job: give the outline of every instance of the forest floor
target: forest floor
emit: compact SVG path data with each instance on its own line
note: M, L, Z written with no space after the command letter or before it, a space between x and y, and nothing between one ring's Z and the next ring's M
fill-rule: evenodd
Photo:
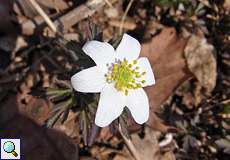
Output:
M70 0L41 0L37 1L31 0L10 0L0 2L0 137L9 138L20 138L23 144L21 149L24 159L55 160L95 160L133 160L136 153L141 160L199 160L228 160L230 156L230 18L230 0L99 0L82 0L78 1ZM140 41L142 47L141 56L148 57L152 66L156 80L156 85L146 88L150 103L150 117L147 123L142 126L136 124L124 114L122 116L125 120L120 119L103 129L96 126L93 122L99 94L83 94L73 91L70 82L71 76L82 69L94 65L91 59L82 52L81 48L86 41L94 39L108 42L116 46L123 33L127 33ZM130 141L135 149L130 151ZM121 125L121 132L118 126L118 121ZM166 137L173 135L172 139Z

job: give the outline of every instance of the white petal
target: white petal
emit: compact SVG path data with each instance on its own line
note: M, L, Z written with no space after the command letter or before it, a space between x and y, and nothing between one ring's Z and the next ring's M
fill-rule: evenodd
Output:
M106 83L105 75L104 74L99 67L95 66L81 71L77 73L71 77L71 83L74 89L80 92L91 93L93 93L100 92L105 85Z
M111 63L115 61L115 51L114 49L109 43L105 42L93 41L89 41L82 48L85 53L92 58L97 65L104 68L107 63Z
M95 122L97 126L102 127L103 127L107 126L121 114L125 105L125 98L126 98L122 92L118 92L114 87L112 84L107 84L102 90L101 95L100 93L100 98L96 114Z
M142 88L140 89L130 90L128 93L126 105L130 111L134 119L138 124L142 124L146 122L148 120L149 116L149 103L147 95L143 89Z
M146 82L145 83L143 86L143 87L147 86L151 86L151 85L155 84L155 79L152 69L151 65L149 61L146 57L142 57L138 59L137 67L138 65L140 68L140 72L146 72L146 73L143 77Z
M123 60L124 58L128 60L129 61L130 61L134 60L138 58L140 53L141 47L140 43L136 39L132 37L127 34L124 34L122 39L119 45L116 50L116 57L119 59Z

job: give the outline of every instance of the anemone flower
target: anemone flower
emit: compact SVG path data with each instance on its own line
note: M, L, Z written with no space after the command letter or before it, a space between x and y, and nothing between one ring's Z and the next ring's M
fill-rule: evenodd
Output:
M134 38L128 35L129 34L124 34L120 43L116 49L113 48L113 46L106 42L101 42L93 40L88 42L84 45L82 49L87 55L91 57L96 64L96 66L85 69L77 73L71 77L71 81L73 88L77 91L87 93L100 93L100 97L96 114L95 120L95 124L100 127L104 127L109 125L112 121L119 117L123 111L124 107L127 107L131 113L131 114L134 119L138 124L142 124L148 120L149 114L149 101L147 95L144 90L143 87L149 86L155 84L155 80L154 76L149 60L145 57L138 58L141 50L141 46L139 42Z

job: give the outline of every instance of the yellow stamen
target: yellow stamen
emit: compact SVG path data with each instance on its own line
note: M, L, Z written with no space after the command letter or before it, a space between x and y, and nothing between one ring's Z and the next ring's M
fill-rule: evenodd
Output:
M128 90L131 89L135 89L142 88L142 84L146 83L142 76L146 74L146 72L139 72L140 67L138 66L133 66L137 64L137 60L132 61L132 63L130 63L125 59L122 61L120 61L116 62L110 66L108 66L108 70L109 68L108 74L104 75L106 76L106 81L109 83L114 83L115 88L119 91L124 92L124 93L127 97L128 93ZM133 68L134 67L136 68Z
M135 60L134 59L133 64L137 64L137 60Z

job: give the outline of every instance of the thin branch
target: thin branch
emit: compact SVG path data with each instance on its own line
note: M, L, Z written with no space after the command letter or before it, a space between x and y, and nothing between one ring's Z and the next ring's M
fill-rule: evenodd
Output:
M103 7L106 3L105 0L90 0L83 4L78 7L71 10L65 14L58 18L54 21L54 26L61 26L64 32L65 31L67 30L80 21L91 16L98 10ZM22 23L22 29L23 33L27 35L31 35L34 33L36 25L34 24L34 21L36 21L36 24L39 25L44 21L42 21L36 20L36 16L33 20L28 20ZM110 0L111 5L119 0Z
M220 103L223 104L229 104L230 103L230 99L225 99L227 100L224 100Z
M122 131L121 126L119 123L119 129L118 129L120 134L121 134L122 137L129 150L133 156L134 156L135 160L141 160L139 153L136 149L134 145L131 140L126 137Z
M55 34L57 31L57 29L53 22L51 20L39 5L35 0L29 0L31 4L39 14L45 21L47 24L51 29Z
M123 28L124 22L127 16L128 12L129 11L131 7L133 2L134 2L134 0L130 0L128 5L122 18L120 25L119 34L121 35L123 31Z
M103 7L106 3L104 0L90 0L83 4L79 6L80 7L75 8L59 18L58 20L55 20L55 24L57 25L61 25L63 26L63 30L67 30L68 29L83 19L88 18L88 17L93 15L97 10Z
M109 0L105 0L106 4L110 7L112 8L113 7L111 2Z

